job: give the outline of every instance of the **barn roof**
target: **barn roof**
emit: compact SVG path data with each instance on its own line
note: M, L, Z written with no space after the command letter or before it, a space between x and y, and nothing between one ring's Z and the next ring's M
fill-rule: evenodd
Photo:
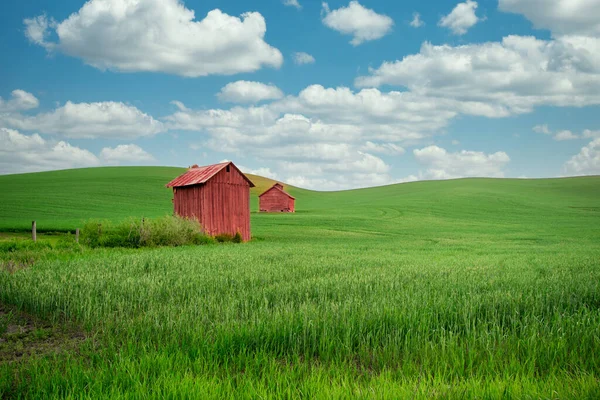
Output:
M264 192L258 196L260 197L272 190L276 190L284 194L290 198L294 200L296 199L288 193L286 192L282 189L278 187L278 185L282 186L281 184L277 183L275 183L272 187L268 189Z
M226 162L207 166L197 167L194 166L184 173L167 184L166 187L178 187L187 186L206 183L209 180L224 168L229 165L233 166L244 178L249 184L251 188L256 186L231 162Z

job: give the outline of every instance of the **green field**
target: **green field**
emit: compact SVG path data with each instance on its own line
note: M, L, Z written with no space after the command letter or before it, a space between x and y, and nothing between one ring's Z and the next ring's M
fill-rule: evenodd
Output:
M87 218L120 220L130 217L155 217L172 214L172 190L165 187L166 183L186 171L182 168L166 167L105 167L0 176L0 231L23 231L31 229L31 220L37 220L38 231L71 231L81 226L82 220ZM256 187L252 189L251 211L258 211L257 196L272 185L274 181L260 176L248 175ZM307 192L300 189L291 188L297 192Z
M52 328L36 334L55 344L56 351L42 351L38 356L16 357L5 332L0 343L0 358L0 397L70 398L391 398L600 398L600 177L536 180L478 179L413 183L342 192L318 192L289 188L297 200L295 214L252 214L253 241L247 243L130 250L104 249L46 254L31 266L14 271L0 270L0 302L48 322ZM183 170L172 168L100 168L0 177L0 230L26 230L34 218L42 230L69 230L91 217L117 220L131 216L159 216L171 213L171 194L163 185ZM62 326L80 330L81 338L62 331ZM253 211L256 207L257 189L253 193Z

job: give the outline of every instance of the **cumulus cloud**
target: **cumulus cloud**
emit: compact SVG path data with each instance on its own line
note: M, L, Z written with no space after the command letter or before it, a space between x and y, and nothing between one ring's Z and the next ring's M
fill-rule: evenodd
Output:
M106 138L129 139L144 136L150 136L165 130L163 124L135 107L118 102L73 103L69 101L64 105L50 112L38 114L34 116L27 116L20 114L12 114L0 115L0 122L4 124L21 130L60 135L71 138Z
M581 1L565 0L499 0L499 9L502 11L521 14L531 21L536 28L544 29L548 29L557 35L573 35L596 36L600 36L600 0L585 0Z
M101 163L99 159L92 153L63 141L58 142L45 140L39 134L25 135L16 130L5 128L0 128L0 174L27 172L35 172L49 170L97 166Z
M587 129L583 131L582 136L585 138L600 138L600 130L596 131L592 131L592 130Z
M564 164L563 170L566 175L600 175L600 138L598 138L589 143L589 144L581 149L580 153L574 156Z
M246 174L258 175L259 176L265 177L276 180L279 179L278 174L267 167L251 168L240 165L237 165L239 169Z
M244 107L238 106L226 109L192 110L180 103L176 112L166 118L167 128L197 132L204 138L200 145L204 148L252 157L270 167L288 182L290 177L296 179L295 183L303 187L336 189L388 184L396 182L390 174L389 166L381 157L403 155L405 146L411 146L442 131L454 117L462 113L498 116L503 112L474 102L428 97L409 92L382 92L377 89L364 89L356 93L347 87L329 88L312 84L296 95L291 95L264 105Z
M30 42L44 47L48 50L52 50L53 44L47 42L46 39L49 34L49 28L56 28L56 22L52 19L48 19L46 15L41 15L30 19L26 19L23 21L25 26L25 35Z
M284 5L294 7L299 10L303 8L302 7L298 0L283 0L283 3Z
M353 37L350 43L355 47L367 41L379 39L391 32L394 22L388 15L378 14L374 11L363 6L357 1L351 1L347 7L342 7L333 11L329 8L328 3L322 3L322 20L324 25L345 35L352 35Z
M559 132L554 135L554 140L559 141L561 141L579 139L579 136L575 134L568 130L564 130Z
M227 75L255 71L263 67L280 67L283 61L281 52L265 42L266 22L259 12L244 13L239 17L230 16L217 9L210 11L203 20L196 20L194 11L186 8L180 0L155 0L135 1L113 0L89 0L78 10L63 21L58 23L41 16L25 20L26 34L30 41L53 51L59 51L71 56L83 59L85 63L102 70L107 69L124 72L144 71L169 73L189 77L196 77L217 74ZM58 38L57 42L48 42L49 30L53 30Z
M427 170L420 172L420 179L449 179L465 177L503 177L504 173L503 169L510 160L509 156L504 152L498 152L491 154L475 151L469 151L463 150L459 152L451 153L440 147L434 145L421 149L415 149L413 152L415 159Z
M361 149L366 152L373 153L389 155L401 155L405 153L405 149L395 144L391 143L374 143L368 140Z
M101 150L100 157L104 163L109 165L132 164L147 163L155 160L153 156L135 144L127 144L125 145L119 145L114 148L106 147Z
M236 106L229 109L191 110L179 103L179 110L166 118L168 128L198 132L206 138L200 145L205 148L253 157L266 164L284 178L295 177L300 180L305 179L316 185L327 184L326 189L360 187L394 182L389 173L389 167L378 155L396 156L403 153L402 143L412 143L434 133L456 115L456 111L443 111L444 107L451 108L452 104L440 104L405 93L383 93L376 89L367 90L356 93L347 88L325 88L315 84L305 89L295 96L289 96L265 105L245 107Z
M233 149L272 145L293 140L304 142L321 141L352 143L362 146L366 141L390 143L405 141L415 141L443 129L461 110L474 112L493 113L493 110L484 110L474 106L472 110L467 110L464 105L453 101L426 98L406 92L395 92L383 93L376 89L366 89L356 93L348 88L328 88L318 85L311 85L303 90L296 96L289 96L261 107L234 107L228 110L218 109L192 111L184 108L166 118L169 128L196 131L206 131L219 141L220 146Z
M311 55L307 53L303 52L295 52L293 55L293 59L295 64L300 65L311 64L315 63L315 58Z
M11 112L27 110L36 108L39 106L39 102L37 98L32 94L22 90L18 89L11 92L11 100L4 100L0 96L0 112Z
M257 82L240 80L235 82L230 83L223 87L217 96L221 101L236 103L256 103L265 100L279 99L283 97L283 92L277 87L273 85Z
M406 87L414 93L463 101L475 101L504 109L507 115L531 112L534 107L542 105L565 106L583 106L600 104L600 39L568 37L550 41L539 40L533 37L509 36L501 41L458 46L423 44L420 53L407 56L395 62L384 62L379 68L370 70L370 75L357 78L356 85L360 87L376 87L386 84Z
M413 14L413 18L411 22L410 21L410 26L415 27L413 28L418 28L424 25L424 23L421 19L420 13L416 12L414 13Z
M549 125L543 124L545 125L537 125L532 128L532 129L534 132L548 135L552 133L551 132L548 126Z
M463 35L473 26L480 21L475 12L478 6L477 2L471 0L467 0L466 2L458 4L451 12L451 13L441 18L438 24L439 26L448 28L456 35Z
M585 132L580 136L576 134L569 130L563 130L555 133L547 126L549 125L537 125L532 128L534 132L543 134L548 135L553 135L553 139L557 141L562 141L579 139L582 137L588 137L590 136L585 136Z

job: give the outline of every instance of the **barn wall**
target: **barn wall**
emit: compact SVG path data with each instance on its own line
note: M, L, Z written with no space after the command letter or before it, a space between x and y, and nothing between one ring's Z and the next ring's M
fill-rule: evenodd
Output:
M293 207L294 206L290 207L290 197L280 191L276 189L271 189L260 196L259 201L259 207L260 211L267 212L289 212L293 211Z
M234 235L239 231L244 241L250 240L251 236L250 225L249 184L234 167L230 167L230 173L224 168L205 184L177 188L174 198L175 212L180 216L197 218L208 235L228 234Z

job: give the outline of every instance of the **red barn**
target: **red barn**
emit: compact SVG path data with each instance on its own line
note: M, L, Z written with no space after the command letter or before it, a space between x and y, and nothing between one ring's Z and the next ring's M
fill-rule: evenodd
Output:
M262 212L295 212L295 198L283 190L283 184L277 183L259 196L259 210Z
M220 234L227 234L234 235L239 231L244 241L250 240L250 188L256 186L231 162L200 167L193 166L186 172L166 185L173 188L174 196L173 200L175 213L179 216L198 219L203 228L205 233L212 236Z

